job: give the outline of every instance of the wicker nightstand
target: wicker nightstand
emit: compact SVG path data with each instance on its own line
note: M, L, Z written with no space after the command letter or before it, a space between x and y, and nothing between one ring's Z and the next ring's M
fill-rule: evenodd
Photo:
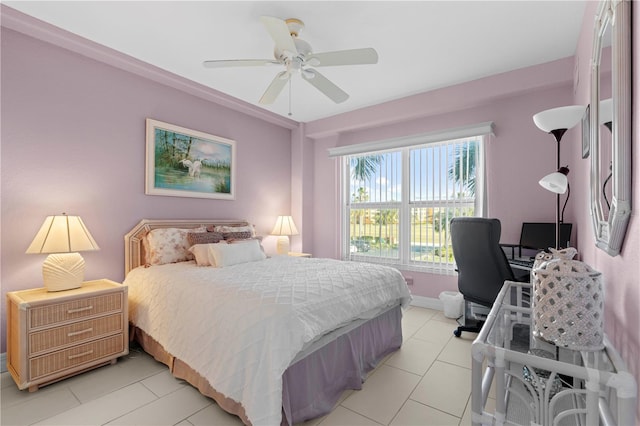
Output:
M128 353L128 326L127 287L106 279L83 282L81 288L57 292L49 292L44 288L11 292L7 293L7 367L19 388L34 391L40 386L54 382L102 365L116 362L117 358Z

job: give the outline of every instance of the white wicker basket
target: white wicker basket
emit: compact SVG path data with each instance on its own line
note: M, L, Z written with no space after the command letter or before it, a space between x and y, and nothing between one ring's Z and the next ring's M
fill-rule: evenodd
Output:
M588 351L599 350L604 347L603 312L602 278L600 272L594 270L584 263L579 261L555 258L537 265L532 272L533 295L532 309L533 335L562 347L574 350L584 350Z

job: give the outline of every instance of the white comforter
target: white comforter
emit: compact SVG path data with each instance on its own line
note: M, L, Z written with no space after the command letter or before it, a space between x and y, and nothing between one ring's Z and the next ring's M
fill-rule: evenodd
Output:
M393 268L376 265L327 259L305 259L283 256L224 268L198 267L192 262L133 269L124 282L129 286L130 320L161 344L168 352L185 362L210 382L214 389L243 405L246 414L253 425L279 425L281 421L282 389L282 375L296 355L306 343L356 318L364 318L366 313L376 307L410 303L410 294L401 274Z

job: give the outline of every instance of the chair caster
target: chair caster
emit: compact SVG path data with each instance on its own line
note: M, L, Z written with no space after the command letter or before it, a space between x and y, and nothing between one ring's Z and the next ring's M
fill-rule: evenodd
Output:
M461 330L459 330L457 329L453 331L454 336L457 337L461 337L461 332L462 334Z

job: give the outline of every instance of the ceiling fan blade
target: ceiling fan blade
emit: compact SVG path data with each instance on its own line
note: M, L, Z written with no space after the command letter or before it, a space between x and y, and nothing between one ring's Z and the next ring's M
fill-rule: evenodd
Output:
M273 65L278 65L282 63L276 60L264 59L239 59L237 60L209 60L203 62L203 66L207 68L215 68L238 67L256 66Z
M260 104L272 104L281 92L289 79L290 79L290 74L286 71L282 71L275 76L271 83L262 96L259 101Z
M293 55L297 55L298 51L292 38L288 27L285 21L278 18L267 16L261 16L260 19L265 26L270 35L274 41L276 46L276 50L283 52L289 52Z
M378 55L375 49L371 48L362 48L360 49L356 49L336 51L331 52L315 53L307 56L306 63L309 65L318 67L327 66L353 65L368 64L374 64L378 62Z
M312 69L305 69L301 74L303 78L336 103L341 103L345 101L349 98L349 95L317 71Z

